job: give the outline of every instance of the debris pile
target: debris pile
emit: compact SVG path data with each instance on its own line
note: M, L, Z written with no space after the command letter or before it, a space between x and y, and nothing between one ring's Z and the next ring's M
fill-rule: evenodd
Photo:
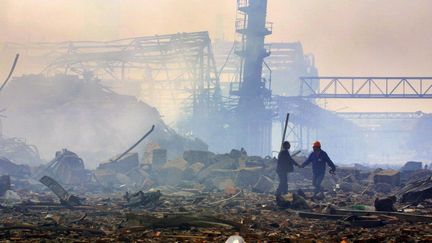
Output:
M7 92L2 93L0 97L0 104L7 109L5 114L7 118L2 121L4 135L18 137L24 137L32 144L36 145L42 158L49 158L57 148L67 148L79 154L86 162L87 166L95 168L97 164L122 150L137 139L137 134L140 134L154 123L157 128L149 140L168 150L168 158L192 149L207 150L206 144L197 139L189 139L181 136L164 124L157 110L131 96L117 94L101 84L99 80L91 78L84 79L71 75L57 75L50 77L42 75L25 75L13 79L8 86ZM16 162L23 163L31 163L22 158ZM145 149L141 147L139 151L143 153ZM25 99L19 99L15 97L25 97ZM22 154L27 150L21 149Z
M0 135L0 156L7 158L15 163L20 164L25 164L35 166L42 164L44 161L40 157L39 152L36 146L27 144L23 139L17 138L8 138Z
M3 175L8 175L19 178L25 178L30 176L31 172L30 166L26 165L16 164L12 162L8 159L3 157L0 157L0 174Z
M0 97L0 101L10 105L7 126L9 131L25 134L35 144L42 139L45 152L60 144L69 148L57 151L51 161L36 168L16 163L15 160L25 160L22 154L0 159L0 211L1 215L0 237L18 241L93 241L131 242L140 239L145 242L222 242L226 241L251 242L267 241L276 242L295 242L320 240L326 242L409 242L431 240L432 220L432 177L430 171L417 162L409 162L399 170L372 169L365 166L339 167L334 175L327 174L322 184L324 191L316 195L312 193L312 168L297 168L289 176L289 192L276 198L274 194L278 183L275 158L251 156L243 149L217 154L207 151L207 146L200 141L183 138L163 124L156 110L130 97L114 94L94 80L83 80L73 76L60 75L52 78L31 75L18 78L10 89L14 95L28 95L28 99L11 104L12 96ZM155 123L156 128L144 145L140 143L153 129L131 147L139 134ZM37 149L28 146L21 149L30 157L38 158ZM300 164L306 159L304 155L298 154L292 157ZM59 128L65 138L54 137ZM37 113L31 124L23 124ZM87 169L87 165L94 165L94 170ZM30 131L33 124L39 129Z
M382 183L389 184L393 186L397 186L400 185L400 172L395 170L385 170L381 171L378 171L374 176L374 182L375 184Z
M53 191L52 192L59 198L59 199L62 205L63 204L69 206L77 206L82 204L81 201L84 200L74 195L69 194L58 182L51 178L47 176L43 176L39 181Z
M416 205L427 199L431 199L432 197L432 176L425 179L415 181L409 184L404 187L398 192L401 202L406 203L412 203Z
M85 169L84 163L82 159L75 153L66 149L61 150L63 151L57 151L55 154L55 158L46 165L41 168L41 171L37 172L38 177L42 175L48 175L52 177L58 181L64 184L71 185L84 185L89 183L91 178L91 172Z
M65 177L57 180L45 174L39 181L47 187L31 190L14 190L5 176L0 178L0 187L6 191L0 199L3 223L0 227L0 235L19 241L32 240L54 240L61 236L63 240L80 239L110 241L132 241L143 238L145 242L205 241L210 242L224 242L230 237L250 242L265 241L285 241L318 240L334 242L377 241L389 241L402 242L428 239L432 221L431 177L404 185L395 183L394 177L398 171L373 170L368 168L339 167L335 176L327 175L323 185L326 191L314 197L311 188L311 168L297 169L289 175L289 193L278 198L273 195L278 180L275 172L276 162L274 158L263 158L252 156L241 150L234 150L226 154L216 154L206 151L186 150L181 157L169 159L165 148L156 147L145 154L151 158L139 159L139 154L132 152L100 164L95 171L84 170L83 161L76 153L66 150L59 151L43 172ZM65 189L62 185L75 181L78 175L65 170L87 172L97 179L89 181L87 185ZM294 156L299 163L306 158L300 156ZM374 190L386 186L386 190Z

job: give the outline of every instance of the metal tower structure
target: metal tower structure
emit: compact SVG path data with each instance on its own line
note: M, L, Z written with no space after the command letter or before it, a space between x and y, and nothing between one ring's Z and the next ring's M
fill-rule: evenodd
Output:
M236 31L240 38L235 53L241 58L239 83L237 89L232 88L230 94L238 97L238 102L235 111L235 121L234 128L237 134L237 147L243 147L252 154L261 155L268 155L271 150L271 138L272 112L269 106L271 99L271 91L267 86L271 81L267 81L262 78L264 58L270 55L270 51L265 48L264 40L266 36L272 33L271 24L266 22L267 4L267 0L238 0L238 18L236 22Z
M270 47L271 51L271 55L265 58L263 76L267 80L271 80L271 89L273 95L293 96L298 96L301 91L301 83L298 82L298 77L309 76L318 76L318 70L315 64L314 56L311 54L305 54L301 42L270 42L266 45L266 49ZM219 40L213 43L214 54L216 62L220 68L219 73L221 88L229 91L229 84L238 79L240 70L239 65L241 58L233 53L233 42ZM318 81L314 82L307 82L316 89L318 88ZM308 91L304 90L305 94Z

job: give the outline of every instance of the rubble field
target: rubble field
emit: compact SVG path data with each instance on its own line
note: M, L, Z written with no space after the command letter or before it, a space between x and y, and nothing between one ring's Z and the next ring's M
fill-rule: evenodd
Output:
M2 226L0 230L0 238L21 242L31 242L43 240L51 241L98 242L132 242L223 242L230 236L237 232L248 242L379 242L430 242L432 238L430 222L412 223L407 221L384 217L377 217L391 221L386 225L371 227L352 226L350 220L327 220L303 218L294 210L281 209L276 206L272 196L246 192L242 192L234 199L223 201L227 196L223 193L208 195L199 193L189 196L163 196L160 203L155 209L129 209L121 206L122 201L120 195L105 195L89 199L89 205L72 208L61 208L52 206L32 205L23 205L10 209L2 209ZM341 195L332 200L326 200L325 203L338 202L344 197ZM318 203L314 211L319 211L320 207ZM148 219L158 219L153 222Z
M147 158L142 159L135 153L129 153L120 159L107 161L94 170L85 169L83 161L75 152L66 150L58 151L54 159L49 163L23 174L17 173L13 163L4 159L0 165L3 175L0 179L1 211L0 237L3 241L28 242L225 242L230 236L239 235L247 242L432 242L432 179L430 171L422 168L394 170L371 169L357 165L352 167L338 167L336 175L327 175L323 183L324 192L312 198L311 168L296 169L294 173L289 174L289 192L276 202L274 194L277 183L275 159L247 155L245 151L234 150L226 154L216 154L206 151L185 151L181 157L169 160L165 149L158 148L146 153ZM299 162L304 161L304 156L298 155L293 158Z

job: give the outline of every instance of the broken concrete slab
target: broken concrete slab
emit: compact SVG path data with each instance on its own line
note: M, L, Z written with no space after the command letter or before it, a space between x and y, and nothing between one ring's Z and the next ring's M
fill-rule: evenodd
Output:
M254 186L252 190L255 192L260 193L269 193L274 192L275 186L275 182L268 177L263 175L261 175L258 180L256 184Z
M414 161L409 161L405 163L404 166L402 166L400 170L401 172L408 171L413 171L422 170L423 168L423 164L422 162Z
M375 185L374 183L374 188L376 192L378 192L386 194L391 192L394 187L393 185L386 183L376 183Z
M343 182L339 184L339 188L343 191L346 192L350 192L361 193L362 189L362 187L356 182Z
M385 170L377 172L376 172L374 176L374 182L375 184L380 183L387 183L391 185L396 186L400 185L400 172L395 170Z
M211 180L210 179L211 184L210 187L213 187L219 190L219 191L223 191L227 192L231 191L235 191L237 190L235 184L233 180L229 178L215 178ZM229 194L228 192L227 194Z
M153 170L157 170L161 168L167 161L168 160L167 155L167 150L165 149L157 148L159 149L154 149L152 152L152 168Z
M352 182L359 179L360 175L360 170L355 167L349 167L345 166L343 167L338 167L336 173L339 177L344 178L345 183L346 182L350 182L347 180L351 180L351 182Z
M202 151L192 150L188 150L190 151L185 151L183 154L183 159L185 159L188 163L192 164L197 163L202 163L206 165L206 166L210 165L213 161L214 153L207 151Z
M90 171L86 170L84 164L83 160L75 153L66 149L61 149L63 150L55 152L55 158L52 160L43 168L35 175L38 177L48 175L61 182L65 184L78 185L87 183L91 180L91 175Z
M406 180L403 180L404 184L408 184L413 182L415 181L427 179L428 177L432 176L432 170L418 170L420 171L416 171L409 174L408 178L405 177L406 178L402 177L403 175L404 176L404 173L401 173L401 179L401 180L404 179Z
M239 161L229 156L231 155L228 154L215 154L211 162L211 166L215 164L219 164L218 168L221 169L238 169L239 167Z
M395 212L397 211L395 207L394 206L394 202L395 204L397 199L395 196L392 196L382 199L376 198L374 202L374 206L376 211L380 211Z
M121 189L123 191L126 189L135 189L140 188L138 189L147 188L154 184L153 180L151 175L141 168L138 167L126 173L116 173L112 171L108 170L99 169L94 172L94 176L99 184L103 187L103 191L113 191Z
M133 183L130 185L128 186L137 186L139 187L144 185L149 180L150 180L151 175L141 168L136 168L136 169L129 171L126 175L130 178Z
M129 153L125 155L120 159L116 161L110 161L102 163L98 166L98 169L106 169L117 172L122 173L126 173L138 167L139 163L139 158L138 153Z
M169 185L174 186L178 184L182 181L183 175L183 171L175 167L162 167L158 172L158 173L153 175L155 181L160 185Z
M183 173L183 178L187 180L192 180L197 179L197 174L206 166L202 163L198 163L191 164L187 166Z
M116 180L120 183L115 186L118 188L123 187L127 187L133 185L134 183L134 181L128 175L121 173L115 173L114 175L116 179Z
M112 188L112 189L117 187L121 184L117 178L116 179L115 173L112 172L107 170L103 170L99 169L94 172L94 176L96 177L97 181L107 188Z
M261 157L257 156L248 156L246 162L246 166L253 167L261 166L265 166L265 164L266 160Z
M29 176L30 176L31 172L30 166L26 165L19 165L12 162L8 159L4 157L0 157L0 174L13 176L19 178L25 178Z
M407 161L404 166L402 166L400 170L401 174L401 181L404 183L408 182L413 176L415 174L420 173L424 171L429 171L427 170L423 170L423 163L421 162L411 161ZM418 179L420 178L416 178L414 179Z
M162 194L158 189L157 191L153 192L149 192L145 193L141 191L135 192L137 193L129 194L127 191L124 197L125 198L127 202L124 206L131 207L139 207L137 206L144 207L156 207L159 202L159 200Z
M253 167L249 168L241 169L238 173L235 182L237 186L243 188L252 187L257 183L259 178L262 171L262 167Z
M83 199L68 193L58 182L51 178L47 176L43 176L39 181L46 186L51 189L54 194L59 198L61 203L65 205L72 206L77 206L83 204L81 203Z
M421 180L415 181L407 185L400 190L398 191L397 195L400 200L401 203L412 203L416 204L421 202L426 199L431 198L432 198L432 177L428 177L428 178Z
M197 175L198 182L199 181L204 181L211 178L208 178L216 171L220 172L227 171L233 171L237 168L234 166L235 162L232 158L231 158L225 155L221 155L223 156L218 156L218 158L222 159L202 169Z
M163 165L162 169L165 168L176 168L182 171L183 171L187 168L188 164L188 162L182 158L181 157L177 157L177 158L170 160L169 160Z

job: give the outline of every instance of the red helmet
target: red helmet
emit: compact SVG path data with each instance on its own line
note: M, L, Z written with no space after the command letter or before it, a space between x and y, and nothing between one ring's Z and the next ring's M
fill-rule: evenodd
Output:
M316 146L316 148L320 148L321 147L321 143L319 141L315 141L313 144L314 149Z

